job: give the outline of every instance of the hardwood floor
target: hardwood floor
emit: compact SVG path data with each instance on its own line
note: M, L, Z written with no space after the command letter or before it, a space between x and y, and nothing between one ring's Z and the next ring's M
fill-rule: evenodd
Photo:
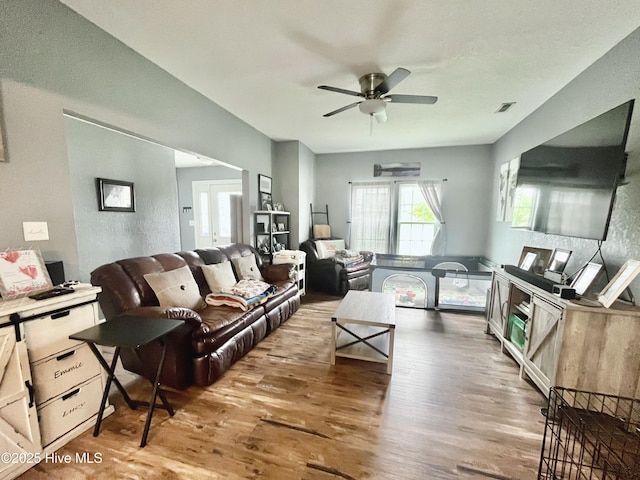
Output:
M117 410L103 422L101 434L95 439L89 430L58 451L59 455L101 454L101 463L40 463L23 475L21 479L185 479L190 478L237 479L535 479L545 423L539 409L547 404L542 394L518 376L517 364L501 352L497 340L485 334L482 316L398 308L393 375L385 374L385 365L338 358L336 366L330 366L330 317L341 299L307 294L300 311L229 370L222 379L209 387L167 392L167 396L177 410L171 419L163 409L155 412L146 448L138 447L147 411L128 409L117 392L110 397ZM127 386L134 398L148 398L151 387L139 378Z

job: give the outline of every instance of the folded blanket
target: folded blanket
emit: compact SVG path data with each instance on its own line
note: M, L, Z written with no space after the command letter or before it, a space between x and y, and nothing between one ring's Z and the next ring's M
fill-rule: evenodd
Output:
M248 311L256 306L266 302L276 292L277 287L261 281L251 280L241 280L227 292L215 293L211 293L205 297L205 301L208 305L215 306L227 306L235 308L239 308L243 311Z
M348 267L359 263L364 261L364 257L358 252L354 250L340 250L336 252L334 257L335 261L340 263Z

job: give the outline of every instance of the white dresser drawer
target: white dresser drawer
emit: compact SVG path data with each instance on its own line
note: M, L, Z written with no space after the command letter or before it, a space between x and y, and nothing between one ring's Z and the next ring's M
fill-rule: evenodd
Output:
M39 405L52 398L70 390L74 387L99 374L102 368L87 344L83 344L60 353L56 356L31 365L36 403Z
M69 392L48 402L38 409L38 414L43 447L55 440L85 421L96 415L99 409L103 392L102 376L99 376L73 389Z
M70 340L68 336L95 325L97 317L97 303L91 303L63 310L59 312L36 319L24 322L24 332L27 339L27 346L30 362L33 363L52 355L56 355L62 351L70 349L77 345L83 345L81 341Z

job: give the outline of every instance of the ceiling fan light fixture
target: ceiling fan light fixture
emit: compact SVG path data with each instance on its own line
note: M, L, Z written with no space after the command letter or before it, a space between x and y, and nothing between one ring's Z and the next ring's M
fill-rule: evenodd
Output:
M375 115L380 114L385 112L386 106L386 102L380 99L369 99L364 101L359 104L359 108L362 113L369 115Z

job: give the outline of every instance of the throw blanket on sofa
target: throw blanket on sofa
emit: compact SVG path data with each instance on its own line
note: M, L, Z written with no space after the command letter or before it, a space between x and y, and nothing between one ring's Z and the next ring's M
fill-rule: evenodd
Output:
M336 261L343 264L347 267L357 264L363 261L364 257L358 251L354 250L336 250L334 257Z
M212 293L206 296L205 301L208 305L217 306L228 306L246 311L267 301L276 291L276 286L261 281L242 279L226 292L218 293Z

